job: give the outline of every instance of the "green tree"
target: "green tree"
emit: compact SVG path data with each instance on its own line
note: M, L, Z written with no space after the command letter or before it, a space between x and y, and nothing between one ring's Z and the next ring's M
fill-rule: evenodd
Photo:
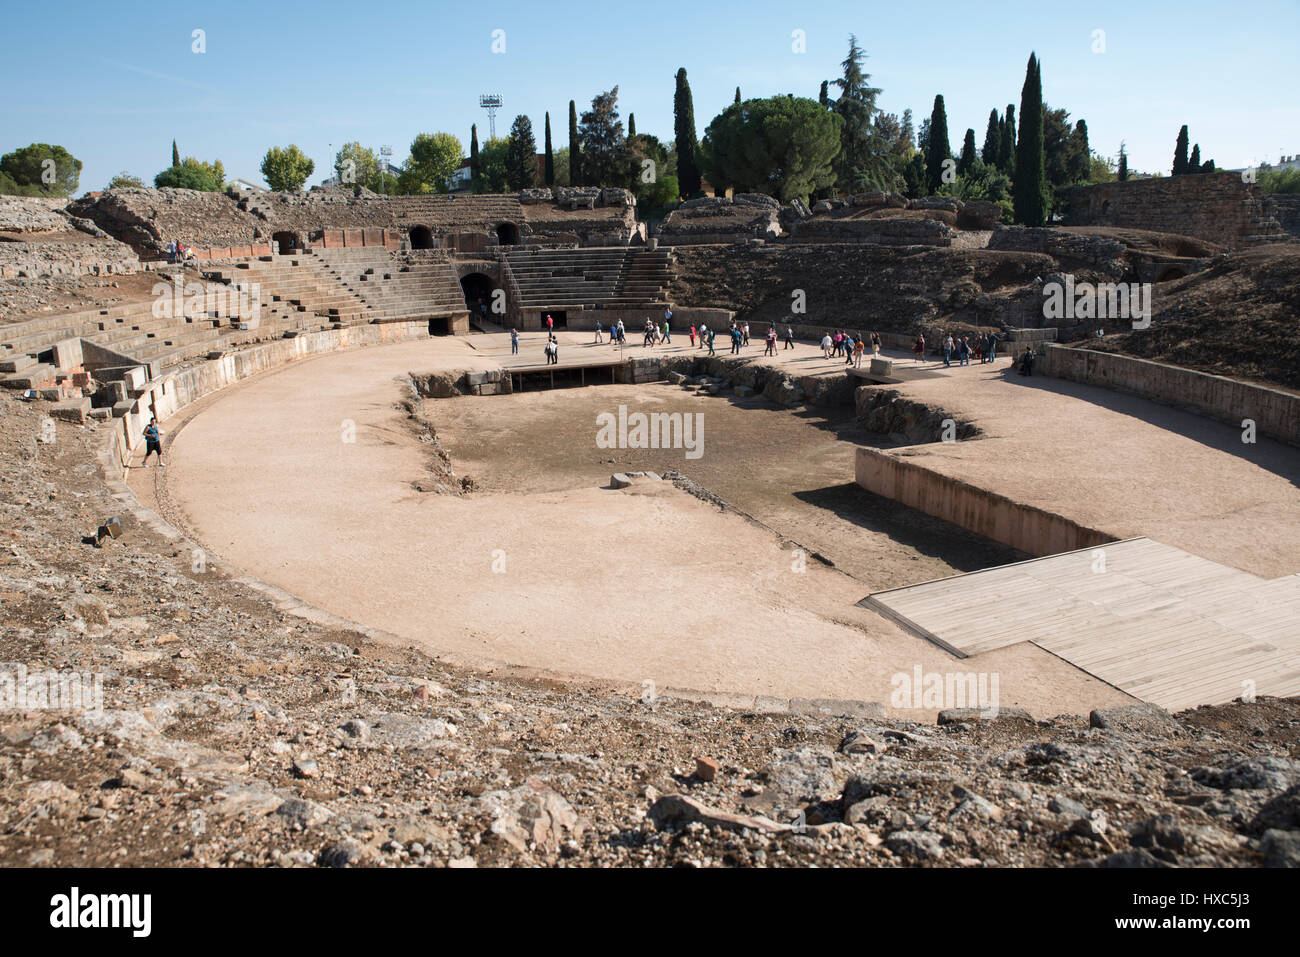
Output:
M357 140L345 144L336 152L333 167L341 186L361 186L372 189L376 183L380 169L377 156L373 150L363 146Z
M836 113L826 111L814 100L786 95L732 104L710 123L700 150L711 182L728 184L739 191L762 192L787 203L796 198L806 199L812 192L834 184L833 162L839 151L841 119ZM679 172L683 158L678 156Z
M838 186L847 189L896 189L900 181L891 153L891 144L881 135L877 125L879 114L876 102L881 90L870 85L870 75L862 70L867 54L857 45L855 36L850 34L850 47L845 59L841 64L842 76L833 82L841 91L832 108L841 118L841 148L835 163Z
M828 81L824 80L821 83L818 100L819 104L824 107L829 107L830 103L828 89Z
M172 146L172 165L173 167L181 165L181 161L176 140L174 138Z
M83 163L62 146L39 143L34 143L0 157L0 171L10 178L16 191L23 195L57 197L69 197L76 191Z
M928 179L923 150L916 150L904 166L903 173L905 184L905 195L910 198L919 198L928 194L927 185Z
M1092 157L1086 121L1081 119L1076 122L1070 148L1071 162L1069 181L1073 183L1085 183L1090 180L1093 168Z
M571 100L569 106L569 129L568 133L569 145L569 181L571 186L579 186L583 184L582 160L577 113L574 100Z
M627 133L627 140L631 141L636 138L637 134L636 128L635 117L633 113L629 113Z
M738 104L742 102L741 92L739 86L736 86L735 92L734 103Z
M982 162L987 166L997 166L999 156L1001 140L1001 122L997 110L993 109L990 113L983 145L980 155Z
M676 88L674 96L674 128L678 175L682 195L692 197L700 191L701 182L700 161L693 106L693 99L685 68L679 68L676 77Z
M1200 173L1202 164L1199 143L1193 145L1188 165L1188 173Z
M1008 104L1002 123L1002 134L997 165L1005 172L1014 177L1016 141L1016 124L1014 104Z
M592 108L582 114L579 131L584 173L591 186L619 186L625 181L627 152L622 121L618 117L617 102L619 89L616 85L613 89L597 95L592 101Z
M1119 182L1125 182L1129 179L1128 163L1125 144L1122 140L1119 155L1117 178Z
M929 124L929 131L925 159L928 177L927 187L931 193L937 192L943 184L944 163L951 158L951 152L948 134L946 113L943 95L936 95Z
M512 192L532 187L536 181L536 144L530 120L525 115L520 115L515 118L509 134L506 159L507 183Z
M1177 138L1172 170L1172 175L1185 175L1188 171L1188 156L1189 134L1187 125L1182 125Z
M545 185L549 188L554 186L556 181L554 152L553 151L551 125L548 110L545 115L544 134L545 146L544 175Z
M410 146L410 155L400 179L403 191L409 194L446 193L449 187L449 179L460 166L463 159L463 149L459 139L448 133L441 132L433 134L423 133L417 135Z
M209 171L196 163L192 165L187 161L178 166L169 167L155 176L154 183L157 188L169 187L206 191L218 191L223 187Z
M487 140L480 152L482 192L492 194L506 192L508 187L507 155L509 146L508 139L499 137Z
M963 176L969 173L978 157L975 144L975 134L973 129L969 128L966 132L960 157L957 166L957 176Z
M1031 53L1027 67L1020 108L1020 128L1016 151L1016 161L1014 177L1014 202L1015 220L1019 225L1040 226L1045 224L1049 211L1049 198L1044 165L1044 109L1042 101L1041 67L1035 53Z
M1044 168L1049 188L1059 188L1072 180L1071 171L1075 162L1072 137L1073 129L1069 122L1069 112L1063 109L1053 109L1045 103L1043 111L1044 147Z
M144 188L145 185L142 179L124 171L115 175L109 182L106 189Z
M569 151L568 147L562 147L554 152L555 180L553 186L570 186L570 170Z
M481 165L480 152L476 124L472 124L471 133L470 167L471 173L471 193L481 193Z
M268 150L263 159L261 166L262 175L273 191L300 191L307 180L314 170L314 162L294 144L284 148L273 147Z

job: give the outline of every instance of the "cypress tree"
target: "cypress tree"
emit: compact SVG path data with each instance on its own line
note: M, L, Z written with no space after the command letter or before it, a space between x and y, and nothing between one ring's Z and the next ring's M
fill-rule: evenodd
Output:
M990 113L983 146L980 154L982 162L987 166L996 166L998 162L1001 139L1001 121L997 110L993 109Z
M739 86L737 86L735 92L735 96L734 103L739 104L742 102L741 93Z
M935 193L943 184L942 176L944 161L951 158L951 151L949 142L945 107L942 95L936 95L930 120L929 134L925 157L927 173L927 185L930 193Z
M1188 156L1189 134L1187 125L1183 125L1178 135L1172 170L1172 175L1182 175L1188 172Z
M634 113L629 113L628 120L627 140L630 141L636 137L637 133Z
M957 174L963 176L970 171L977 158L977 153L975 143L975 134L973 129L969 128L966 132L961 153L957 167Z
M682 195L690 198L701 189L701 177L698 158L698 144L693 109L693 101L685 68L679 68L676 77L676 89L674 99L674 123L679 185Z
M583 181L581 166L580 144L578 132L578 122L575 101L571 100L569 106L569 152L570 174L570 186L581 186Z
M820 87L819 98L819 104L824 107L829 106L828 81L823 80Z
M1014 104L1008 104L1004 117L1002 128L1002 138L999 153L999 167L1010 176L1014 176L1016 133L1015 109Z
M554 158L553 152L551 124L548 110L545 115L545 127L544 132L545 144L544 177L545 183L548 188L554 186L555 181Z
M173 139L172 150L172 167L178 167L181 165L179 153L176 141Z
M1080 118L1076 124L1071 143L1071 178L1076 182L1085 183L1091 179L1091 152L1086 121Z
M1121 145L1118 164L1117 179L1121 182L1127 182L1129 175L1128 164L1125 145L1122 141Z
M1192 174L1201 172L1201 156L1198 142L1193 147L1189 162L1187 172Z
M1045 224L1049 210L1049 200L1046 181L1044 153L1044 124L1042 98L1041 68L1035 54L1031 53L1021 98L1019 135L1016 149L1013 197L1015 220L1019 225L1040 226Z
M477 193L480 187L481 171L480 167L479 148L476 125L475 123L471 128L470 162L471 176L471 193Z

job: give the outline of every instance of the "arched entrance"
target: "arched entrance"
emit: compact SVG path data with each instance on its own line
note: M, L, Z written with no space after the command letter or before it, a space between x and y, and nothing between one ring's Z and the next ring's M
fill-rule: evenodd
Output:
M277 245L280 254L291 254L296 252L300 249L296 233L289 231L279 231L272 234L272 241Z
M409 236L410 244L412 249L433 249L433 234L429 227L421 225L410 227Z
M510 246L519 244L519 229L517 225L509 222L502 222L496 227L499 245L504 246Z
M490 277L483 273L475 272L462 277L460 281L467 308L473 316L483 318L500 323L505 317L493 312L493 292L500 287Z

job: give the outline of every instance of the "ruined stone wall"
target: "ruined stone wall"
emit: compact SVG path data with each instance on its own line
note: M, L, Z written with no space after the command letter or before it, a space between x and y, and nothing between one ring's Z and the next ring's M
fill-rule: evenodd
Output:
M1281 240L1287 237L1272 212L1273 206L1268 197L1233 173L1215 173L1134 180L1074 188L1069 192L1067 224L1081 226L1118 226L1185 234L1236 249Z
M1300 194L1271 194L1267 197L1273 206L1274 215L1283 230L1293 237L1300 238Z

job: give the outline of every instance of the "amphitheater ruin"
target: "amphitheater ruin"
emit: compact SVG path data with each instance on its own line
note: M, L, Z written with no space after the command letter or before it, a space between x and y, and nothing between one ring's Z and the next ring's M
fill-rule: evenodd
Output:
M55 437L85 435L118 513L83 510L85 549L131 549L133 535L161 534L196 574L218 571L282 614L473 673L600 688L631 701L692 701L743 712L957 722L966 709L1044 720L1139 705L1172 711L1300 694L1300 389L1266 370L1224 373L1144 356L1133 341L1196 309L1206 282L1272 268L1300 276L1300 249L1266 197L1230 173L1080 188L1065 224L1041 229L1001 226L993 204L872 192L807 206L749 194L691 200L655 225L639 220L632 194L616 189L527 190L518 195L391 197L323 187L296 194L128 188L63 202L0 198L0 384ZM1066 278L1082 283L1147 284L1150 332L1072 310L1048 322L1043 288ZM995 361L950 364L935 352L947 334L1001 336ZM882 350L857 364L823 354L823 335L880 333ZM143 430L156 417L163 431L166 468L145 467ZM642 329L668 317L672 341L643 346ZM193 259L168 263L168 242L192 247ZM95 533L112 516L129 527L121 538ZM731 352L731 323L747 330L748 343ZM1029 376L1016 373L1026 348L1038 357ZM712 350L693 331L716 331ZM543 355L552 328L559 355Z

